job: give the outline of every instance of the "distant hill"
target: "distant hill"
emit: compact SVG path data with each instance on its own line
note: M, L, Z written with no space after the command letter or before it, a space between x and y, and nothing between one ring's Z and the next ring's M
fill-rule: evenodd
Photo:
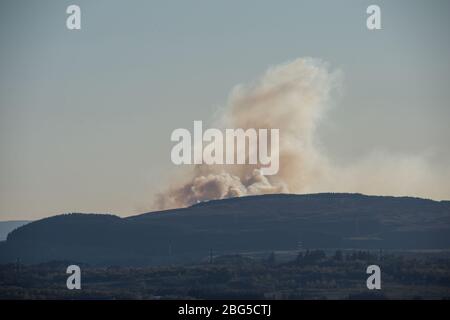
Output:
M138 265L164 263L207 257L211 249L216 254L231 254L248 251L295 250L299 248L344 248L385 249L450 249L450 202L406 197L387 197L356 194L324 194L294 195L281 194L245 197L203 202L188 208L148 213L126 218L111 215L91 214L65 214L44 219L27 224L10 233L6 242L0 243L0 263L14 261L18 258L27 263L34 263L55 260L69 260L104 265Z
M21 226L29 222L30 221L22 220L16 220L14 221L0 221L0 241L6 240L8 233Z

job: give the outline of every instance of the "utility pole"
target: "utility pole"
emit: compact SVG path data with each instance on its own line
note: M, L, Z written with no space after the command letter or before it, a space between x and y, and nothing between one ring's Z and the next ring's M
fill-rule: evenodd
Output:
M20 263L20 258L17 258L15 268L15 276L16 280L15 278L17 285L19 281L19 279L21 266Z

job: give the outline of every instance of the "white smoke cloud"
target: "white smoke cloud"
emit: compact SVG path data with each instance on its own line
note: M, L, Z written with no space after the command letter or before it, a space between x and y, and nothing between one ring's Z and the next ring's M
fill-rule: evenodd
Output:
M264 129L280 129L279 145L280 167L278 174L271 176L262 176L256 165L198 165L182 178L175 180L165 192L159 194L155 203L156 209L163 209L187 206L201 201L248 195L278 193L333 192L359 192L373 194L416 195L424 196L431 195L429 190L437 190L449 194L448 185L442 178L431 174L429 166L421 157L392 156L380 153L369 155L357 161L341 166L335 165L318 147L316 131L319 121L330 106L332 93L340 86L340 72L330 72L326 64L319 60L310 58L301 58L284 64L269 68L263 76L253 84L236 86L232 91L227 104L216 125L223 128Z

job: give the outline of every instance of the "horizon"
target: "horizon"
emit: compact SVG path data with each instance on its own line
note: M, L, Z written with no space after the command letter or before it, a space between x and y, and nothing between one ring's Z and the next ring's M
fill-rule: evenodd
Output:
M302 194L298 193L277 193L253 195L247 195L236 197L217 199L205 200L185 207L157 210L145 212L141 212L130 215L124 216L119 213L113 212L85 212L71 211L56 213L36 219L0 220L0 222L19 222L23 221L30 222L34 222L40 220L68 214L105 215L110 215L118 217L122 219L153 213L159 213L187 209L196 206L212 202L227 201L239 199L263 197L280 196L306 196L329 195L347 195L368 197L391 198L414 199L426 201L439 202L450 202L450 200L437 200L412 196L403 195L379 195L358 193L342 192L318 192L316 193L306 193Z

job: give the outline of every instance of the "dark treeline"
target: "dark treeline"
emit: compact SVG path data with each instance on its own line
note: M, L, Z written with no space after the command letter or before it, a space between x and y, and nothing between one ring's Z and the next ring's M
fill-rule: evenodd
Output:
M0 299L7 299L202 299L444 299L450 297L450 259L444 254L386 254L374 251L343 251L327 252L320 250L302 250L294 259L286 260L280 253L272 252L261 258L239 255L216 256L205 258L203 263L177 266L141 267L95 267L79 263L82 271L82 290L67 290L66 285L67 275L65 271L68 265L75 262L64 261L24 266L20 262L0 265ZM373 291L366 288L366 267L371 264L380 265L382 272L382 289Z

